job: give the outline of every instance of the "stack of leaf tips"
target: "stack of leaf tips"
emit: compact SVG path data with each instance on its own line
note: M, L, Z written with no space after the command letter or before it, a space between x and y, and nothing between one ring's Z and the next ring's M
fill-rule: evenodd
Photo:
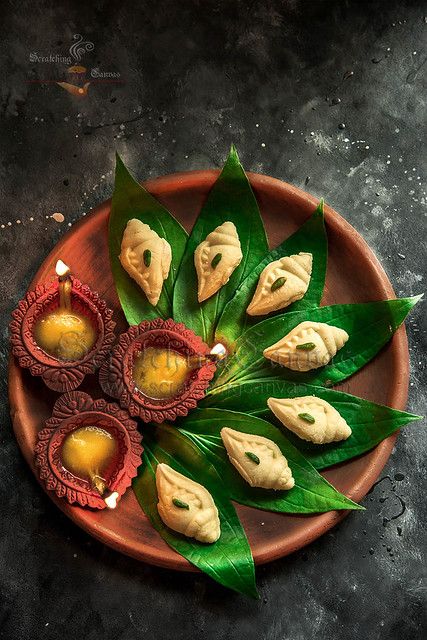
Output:
M419 417L327 388L346 379L370 361L389 340L421 296L362 304L343 304L320 307L327 265L327 238L321 201L309 219L292 235L270 252L257 201L233 146L224 167L211 189L189 236L174 216L131 176L117 155L115 186L109 223L109 245L111 265L119 300L130 325L159 317L183 323L210 344L221 342L232 348L232 354L218 372L200 406L174 426L164 425L144 427L144 459L132 487L142 509L168 545L218 582L241 593L256 596L254 564L249 544L231 500L260 509L291 514L305 514L362 508L331 486L317 471L365 453L403 426ZM182 474L204 485L212 495L220 515L221 537L212 545L204 545L167 529L158 514L155 469L159 462L165 462ZM247 433L265 436L278 445L292 469L296 484L290 491L273 491L251 488L230 464L219 434L224 426ZM172 265L157 306L153 307L138 286L123 269L118 258L122 236L127 222L138 217L172 245ZM347 331L351 338L328 365L303 373L272 365L262 354L264 348L278 340L298 324L306 319L332 324ZM320 446L304 441L278 427L266 403L269 396L291 398L309 394L324 399L336 408L352 429L352 435L346 441ZM287 309L264 318L247 316L246 310L255 290L260 273L272 261L301 251L313 254L312 275L306 295ZM235 223L244 257L225 286L203 304L198 302L194 252L199 243L225 219Z

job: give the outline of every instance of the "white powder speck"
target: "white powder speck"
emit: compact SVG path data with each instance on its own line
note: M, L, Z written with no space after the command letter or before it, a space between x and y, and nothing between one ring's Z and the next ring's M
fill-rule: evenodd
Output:
M292 130L291 128L290 133L293 134L294 132L293 128Z
M365 148L367 150L370 148L369 145L366 145Z
M1 224L1 228L4 229L5 227L5 225L3 224Z
M379 205L375 205L371 210L372 215L376 217L378 217L384 215L384 209Z
M400 129L396 127L395 130L395 132L396 134L400 132Z
M30 221L34 221L34 218L32 217L29 218Z
M261 143L261 147L265 147L267 145L264 143L265 142Z
M349 142L349 138L344 138L344 142L348 143Z
M17 224L21 224L21 220L19 219L17 219L16 222Z
M13 225L12 224L10 221L6 224L9 226Z
M257 123L254 125L258 128L259 127L259 123Z

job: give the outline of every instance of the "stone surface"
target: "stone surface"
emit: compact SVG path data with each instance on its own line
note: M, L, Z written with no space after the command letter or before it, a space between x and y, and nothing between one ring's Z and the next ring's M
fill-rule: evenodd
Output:
M427 4L418 1L362 2L337 0L242 2L148 2L123 5L98 1L80 6L67 0L51 5L27 1L2 5L1 178L0 228L2 341L1 353L0 516L0 639L67 638L131 640L152 635L163 640L192 638L284 640L382 638L403 640L420 637L425 627L425 534L426 506L424 497L426 442L420 422L405 429L379 483L364 501L367 511L350 515L340 526L303 551L257 570L261 598L257 603L227 592L202 575L176 574L137 563L106 548L72 525L42 492L21 457L11 429L6 399L7 327L8 317L46 253L83 213L111 194L115 150L139 177L152 177L170 172L220 166L232 141L237 145L246 168L289 181L325 199L360 231L379 257L399 295L421 292L425 285L426 204L425 117ZM425 310L419 305L407 323L412 364L409 408L418 413L425 412ZM65 79L66 58L76 32L95 46L81 58L92 83L80 99L51 81Z

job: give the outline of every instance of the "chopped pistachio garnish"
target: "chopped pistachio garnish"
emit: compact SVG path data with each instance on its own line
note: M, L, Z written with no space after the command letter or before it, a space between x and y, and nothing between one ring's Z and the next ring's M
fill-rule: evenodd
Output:
M248 458L256 464L259 465L260 463L260 458L254 453L250 451L246 451L245 454Z
M296 345L296 349L309 351L314 349L316 345L312 342L309 342L305 343Z
M173 504L177 507L183 509L189 510L189 504L179 499L174 497L172 500Z
M222 255L221 253L217 253L214 257L211 262L211 266L214 270L222 259Z
M287 279L286 277L280 277L276 279L271 286L271 292L273 292L282 287L285 283Z
M300 413L299 412L298 417L307 422L311 424L315 423L315 419L311 414L307 413L303 412L305 413Z
M146 249L143 254L143 258L145 266L148 267L150 266L151 262L151 251L148 249Z

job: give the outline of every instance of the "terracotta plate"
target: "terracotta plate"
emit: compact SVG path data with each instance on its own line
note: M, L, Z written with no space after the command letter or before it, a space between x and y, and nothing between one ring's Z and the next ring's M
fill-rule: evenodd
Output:
M323 304L371 301L395 297L390 282L371 250L353 228L331 208L326 207L329 247L327 280ZM106 544L128 555L153 564L179 570L192 570L191 565L167 546L153 529L139 507L132 491L128 491L116 511L94 512L71 506L49 494L52 499L75 523ZM114 310L119 330L124 330L126 325L119 306L109 266L107 239L107 224L110 202L105 202L80 221L58 244L43 263L31 284L31 288L53 276L55 262L60 258L69 265L76 276L99 293ZM238 506L238 512L248 536L256 563L261 564L290 553L314 540L346 516L344 511L311 516L289 516ZM408 378L408 353L405 329L401 326L392 340L370 364L340 387L356 395L403 410L407 398ZM20 369L11 359L9 391L14 430L24 456L35 474L33 451L37 433L50 414L57 395L45 387L41 380ZM317 203L314 198L290 185L266 176L249 174L268 232L271 245L276 245L293 232L309 217ZM162 177L144 184L148 190L173 212L189 230L217 175L218 171L200 171ZM390 454L395 440L393 436L384 441L371 452L352 461L330 469L324 474L337 488L355 501L360 501L374 483ZM81 388L98 398L101 394L95 376L89 376Z

